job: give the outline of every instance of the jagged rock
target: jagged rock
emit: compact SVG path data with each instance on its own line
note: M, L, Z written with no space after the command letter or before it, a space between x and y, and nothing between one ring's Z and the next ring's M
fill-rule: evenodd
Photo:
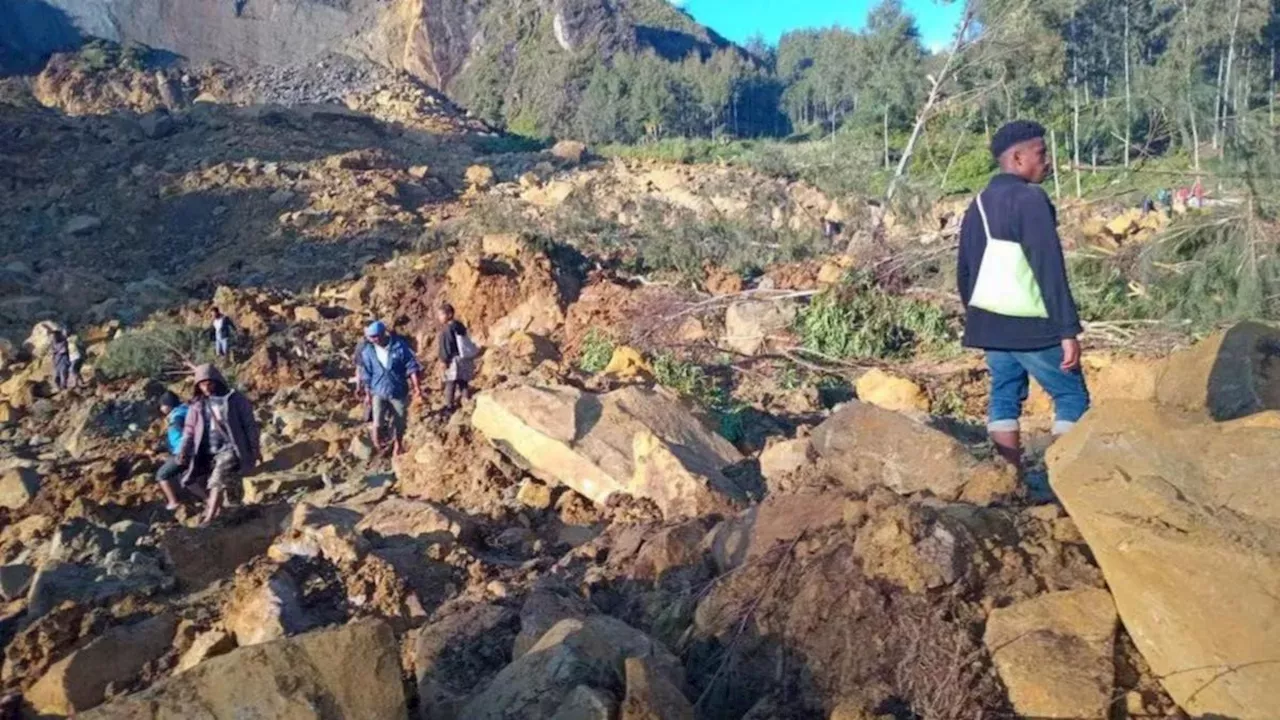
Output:
M384 540L403 538L431 542L471 541L477 533L476 525L460 512L441 504L397 498L390 498L374 506L354 527L358 532L375 534Z
M21 420L24 415L23 409L15 406L6 401L0 403L0 426L15 423Z
M621 720L693 720L695 716L693 707L678 687L673 684L661 667L656 666L652 659L645 657L630 657L625 660L626 693L621 708Z
M582 142L570 140L561 140L554 145L550 151L553 156L565 162L576 165L582 162L587 152L587 146Z
M364 462L370 461L373 457L376 450L370 437L362 433L351 438L348 453L358 460Z
M758 557L781 544L790 542L803 533L839 524L845 520L847 500L835 493L770 495L762 502L736 516L720 522L707 537L707 544L718 569L723 573L740 566L747 561Z
M512 656L517 659L526 653L556 624L565 619L582 619L591 614L590 606L584 599L569 590L541 587L530 593L521 608L520 615L520 630L514 642Z
M891 411L906 413L929 413L930 403L928 397L920 386L912 380L892 374L878 368L874 368L862 374L855 382L855 390L859 400Z
M24 506L34 498L40 489L40 476L34 469L23 467L17 467L0 472L0 507L16 510Z
M182 655L176 667L174 672L182 672L190 669L210 658L228 653L236 647L235 638L230 634L222 630L211 630L196 636L191 645Z
M146 665L169 650L177 624L177 618L171 613L165 613L133 625L118 627L108 631L53 665L25 694L25 699L38 714L76 715L103 703L109 685L129 681L141 672Z
M150 546L135 545L138 534L133 527L116 532L81 518L68 520L56 529L47 549L47 557L32 580L27 598L29 618L35 620L66 600L88 603L103 601L126 594L146 595L173 588L175 578L164 568L160 553Z
M1230 420L1265 410L1280 410L1280 373L1275 368L1280 361L1280 329L1258 322L1245 322L1211 336L1190 349L1173 354L1167 360L1157 385L1157 398L1160 403L1187 410L1207 413L1216 420Z
M459 610L451 610L441 619L421 628L413 644L413 665L418 687L421 720L442 720L459 717L458 710L468 690L485 678L476 676L482 668L494 674L509 661L509 649L516 630L517 614L510 609L495 604L474 604Z
M721 471L742 458L730 443L708 430L676 402L652 390L630 386L600 396L568 387L518 386L479 394L472 422L495 446L538 477L566 485L599 505L618 493L653 500L668 518L691 517L729 509L744 495Z
M495 174L491 167L483 165L470 165L465 172L465 180L469 187L481 190L487 189L493 185L495 181Z
M1268 413L1225 423L1215 423L1147 403L1115 402L1097 405L1073 431L1059 440L1048 453L1051 484L1100 565L1127 632L1170 694L1188 714L1262 720L1280 705L1280 666L1258 660L1272 656L1280 643L1280 626L1271 620L1280 616L1280 495L1274 492L1274 479L1280 476L1280 414Z
M1114 683L1114 641L1117 617L1114 602L1106 590L1086 588L1043 595L992 612L988 619L984 640L1002 680L1007 688L1014 711L1023 717L1103 720L1109 717Z
M517 259L529 245L520 233L485 234L481 239L481 251L484 255Z
M985 475L1010 476L1009 469L993 463L979 461L960 443L947 435L901 414L855 401L846 404L813 431L811 442L820 456L823 471L852 490L863 492L873 485L883 485L903 494L929 492L946 501L960 498L967 484L987 481Z
M278 562L285 562L291 557L314 558L324 558L333 563L351 566L368 552L367 544L357 531L357 525L362 518L360 513L344 507L316 507L303 501L295 507L291 516L288 529L277 538L268 551L268 556Z
M678 685L683 683L683 671L678 659L641 632L612 617L597 615L584 620L568 619L557 623L532 648L501 671L487 687L476 693L462 709L459 716L477 720L495 720L514 717L535 720L552 717L571 691L579 685L599 686L607 684L624 675L624 663L627 658L649 658L656 672Z
M527 479L519 485L516 499L522 504L535 509L545 509L551 506L552 500L552 493L550 488L544 484Z
M199 707L200 717L215 720L236 720L253 717L287 720L327 720L331 718L405 718L407 713L396 640L389 626L379 621L360 621L336 628L317 631L291 639L239 649L207 661L135 695L120 699L81 716L85 720L178 720L192 717L193 709Z
M0 566L0 600L8 602L21 598L26 592L35 573L35 569L29 565L17 563Z
M726 312L724 342L728 348L745 355L754 355L763 347L768 339L774 335L787 330L794 324L797 312L797 306L794 301L778 301L752 300L731 304Z
M759 461L761 475L768 481L775 481L815 464L818 457L808 437L773 442L760 454Z
M262 580L254 577L239 579L231 597L224 609L223 620L225 627L235 638L237 644L241 647L269 642L302 632L310 628L313 622L301 605L301 591L293 577L283 570L272 573Z
M317 490L325 486L322 476L313 472L301 472L288 471L284 472L258 472L242 479L243 501L247 504L259 504L269 499L293 494L307 490Z
M613 697L607 693L585 685L579 685L570 692L550 720L614 720L617 703Z
M706 532L701 520L692 520L675 526L663 528L647 538L641 547L630 569L631 576L640 579L659 580L670 570L696 565L702 562L703 552L701 545Z

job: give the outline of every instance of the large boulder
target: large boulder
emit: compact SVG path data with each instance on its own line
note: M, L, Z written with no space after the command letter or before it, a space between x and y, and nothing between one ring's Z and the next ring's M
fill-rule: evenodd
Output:
M865 403L848 402L813 431L811 443L821 458L823 472L853 490L863 492L875 485L884 485L901 494L928 492L944 500L971 499L977 502L989 500L991 487L1003 487L1012 492L1014 479L1009 469L994 463L979 461L959 442L947 435L907 416ZM966 497L972 488L973 498Z
M1114 642L1117 616L1114 603L1106 590L1086 588L1046 594L993 611L988 619L984 640L1002 680L1008 689L1012 706L1019 716L1050 719L1103 720L1109 717L1114 683Z
M42 715L71 715L83 712L102 703L109 685L129 682L142 671L146 665L169 650L177 624L177 617L170 613L165 613L136 624L112 629L56 663L25 693L26 700L36 712Z
M484 392L478 398L472 424L509 457L543 480L563 484L600 505L619 493L652 500L668 518L692 517L731 509L745 495L721 470L743 458L729 442L707 429L676 401L653 390L632 385L600 396L564 386L521 386Z
M1280 410L1280 329L1257 322L1244 322L1218 333L1189 349L1170 356L1158 381L1156 391L1158 402L1182 409L1207 413L1216 420L1229 420L1265 410Z
M247 718L272 718L276 720L328 720L332 718L405 718L407 713L396 640L389 626L379 621L362 621L285 640L244 648L205 661L141 693L115 701L79 716L85 720L184 720L194 717L211 720L239 720Z
M553 626L532 648L501 671L488 686L475 694L457 716L471 720L503 720L516 717L528 720L551 719L571 692L578 686L609 687L625 676L625 661L629 658L648 658L653 670L677 687L683 684L683 672L679 660L664 648L639 631L612 617L597 615L584 620L566 619Z
M1280 644L1280 584L1280 497L1273 486L1280 475L1280 417L1275 412L1217 425L1201 415L1186 415L1148 403L1118 402L1096 406L1073 431L1057 442L1048 455L1051 483L1100 565L1127 631L1171 696L1192 715L1248 719L1270 717L1280 705L1280 665L1273 662Z

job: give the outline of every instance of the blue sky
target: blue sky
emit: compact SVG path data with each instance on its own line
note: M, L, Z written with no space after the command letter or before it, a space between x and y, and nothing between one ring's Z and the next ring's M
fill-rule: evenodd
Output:
M729 39L741 43L759 31L770 43L775 43L781 34L792 29L838 25L855 29L862 27L868 12L877 0L671 0L672 4L682 7L698 20ZM904 5L915 16L926 47L939 47L948 41L959 19L962 2L945 3L934 0L904 0Z

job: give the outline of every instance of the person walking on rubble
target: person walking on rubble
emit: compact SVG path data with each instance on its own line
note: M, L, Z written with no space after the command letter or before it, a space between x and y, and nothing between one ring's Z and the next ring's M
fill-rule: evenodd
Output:
M167 390L161 397L159 408L166 421L166 440L170 455L156 473L156 480L166 500L166 509L172 511L177 509L180 503L173 484L179 480L183 472L183 466L177 461L181 452L185 425L189 409L187 405L181 401L175 393Z
M446 303L441 305L437 315L441 328L437 338L437 347L439 359L444 367L444 388L446 413L456 409L461 399L470 396L470 384L475 372L475 360L479 354L478 348L471 339L464 324L455 318L455 310L450 304Z
M221 512L228 486L253 469L261 460L260 434L251 403L244 395L230 388L219 371L213 365L200 365L195 370L196 395L189 406L176 462L185 469L181 485L204 499L206 507L202 524L209 524Z
M403 438L407 427L408 409L413 397L424 395L420 380L422 367L409 344L403 337L391 333L383 321L375 321L366 328L365 334L367 342L358 357L358 389L371 405L372 417L371 433L374 447L380 452L386 451L382 432L383 426L390 424L392 433L391 446L394 455L403 453Z
M1045 128L1031 121L1014 121L1001 128L992 139L992 150L1001 170L971 204L962 222L957 272L958 290L965 309L964 346L985 350L991 381L988 431L1001 457L1021 469L1022 450L1019 420L1031 377L1053 398L1055 410L1054 436L1066 433L1086 412L1091 402L1080 364L1081 350L1078 338L1082 328L1067 276L1054 205L1040 186L1050 172L1044 140Z
M232 337L236 327L229 317L223 315L219 307L213 307L211 312L212 316L211 329L214 341L216 356L221 357L229 357Z

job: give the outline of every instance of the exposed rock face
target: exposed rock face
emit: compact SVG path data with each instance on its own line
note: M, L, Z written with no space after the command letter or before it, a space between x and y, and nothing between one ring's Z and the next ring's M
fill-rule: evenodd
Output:
M1280 573L1280 498L1274 491L1274 479L1280 476L1280 426L1273 412L1220 425L1144 403L1111 403L1094 408L1079 426L1055 445L1048 456L1051 483L1101 566L1127 631L1169 693L1189 714L1250 719L1269 717L1280 704L1280 666L1268 661L1280 645Z
M523 386L481 393L477 400L473 426L514 460L545 479L566 485L599 505L618 493L653 500L668 518L692 516L728 509L744 495L721 471L742 459L732 444L708 430L676 402L652 390L632 386L598 396L568 387Z
M1040 718L1101 719L1108 718L1114 683L1114 639L1117 619L1114 603L1106 590L1087 588L1043 595L993 612L988 619L984 641L1009 692L1011 704L1020 716Z
M175 720L192 717L193 708L200 708L200 717L218 720L259 717L287 720L322 720L328 718L404 718L406 711L397 646L390 627L379 621L362 621L277 642L241 649L204 662L144 692L114 701L80 716L86 720Z

